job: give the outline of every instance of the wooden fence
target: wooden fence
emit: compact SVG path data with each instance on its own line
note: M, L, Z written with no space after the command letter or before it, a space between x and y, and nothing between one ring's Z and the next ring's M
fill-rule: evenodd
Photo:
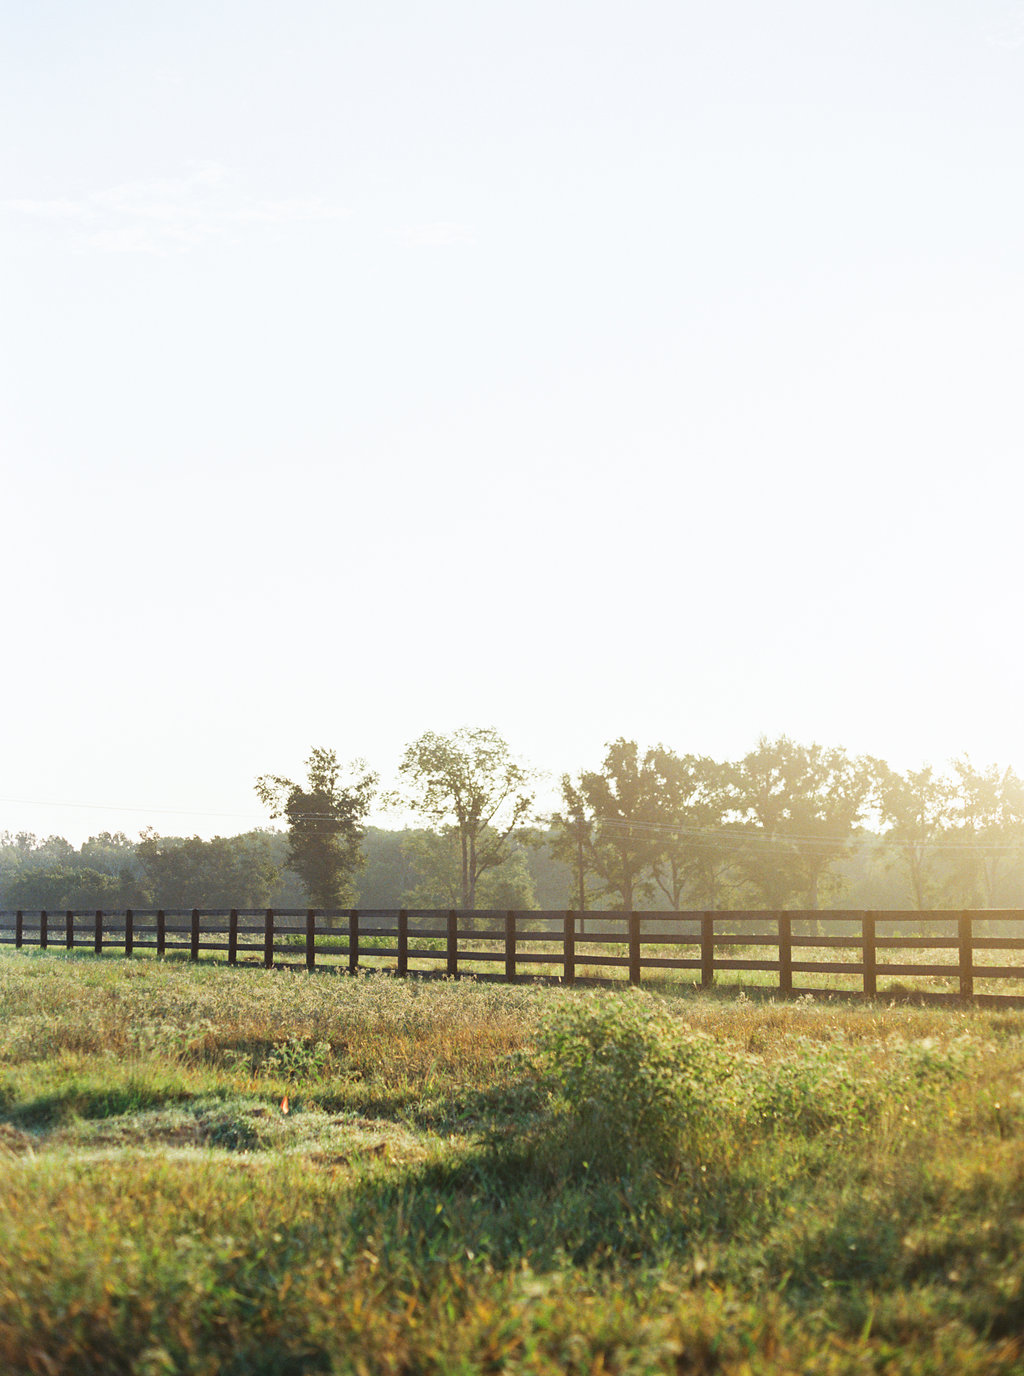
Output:
M942 911L630 912L516 912L417 910L214 910L0 913L0 945L131 955L147 951L162 957L174 952L196 961L205 953L225 954L228 964L340 969L350 973L381 967L402 976L412 973L468 974L501 979L553 976L564 982L618 977L638 986L645 972L664 981L675 975L706 989L728 971L731 984L745 972L768 972L777 978L757 983L785 997L830 994L866 997L914 994L928 1000L1024 1005L1024 964L999 963L999 952L1024 952L1024 910Z

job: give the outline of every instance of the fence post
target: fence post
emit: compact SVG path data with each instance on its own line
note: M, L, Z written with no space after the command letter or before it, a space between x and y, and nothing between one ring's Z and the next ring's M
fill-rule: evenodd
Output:
M792 996L792 944L791 919L788 913L777 913L778 927L780 982L780 992L782 996L787 998Z
M397 944L397 968L396 973L400 976L406 976L408 972L408 911L402 908L398 915Z
M570 985L575 984L575 914L571 911L567 911L564 916L563 923L563 976L565 984Z
M17 910L16 914L15 929L15 939L16 949L21 949L23 945L24 919L22 910Z
M101 954L103 945L103 914L102 910L96 910L95 914L94 937L94 950L96 954Z
M156 918L156 952L158 957L164 957L166 949L166 920L164 910L158 910Z
M315 969L315 909L308 909L306 917L305 958L306 968L311 971Z
M703 912L701 920L701 987L706 989L712 987L714 980L714 914L710 912Z
M125 914L125 931L124 948L126 957L131 957L133 953L134 941L134 918L133 909L127 908Z
M514 911L507 911L505 918L505 982L514 983L516 979L516 915Z
M641 983L640 960L640 916L635 912L630 912L628 918L628 934L629 984L637 986Z
M458 978L458 913L454 910L449 910L447 919L446 964L448 977Z
M190 960L194 962L198 961L199 957L199 910L194 908L191 913L190 950Z
M357 909L351 909L349 915L349 974L354 975L358 973L359 951L359 913Z
M874 913L865 912L862 916L863 990L865 997L874 999L877 995L876 917Z
M229 914L228 945L228 965L235 965L237 960L238 926L238 910L233 908Z
M72 910L67 910L65 914L65 941L66 949L71 950L74 946L74 914Z
M274 911L271 907L265 911L264 934L264 968L272 968L274 961Z
M972 1001L974 997L973 943L972 917L966 912L962 912L958 920L959 952L959 972L960 996L963 1000Z

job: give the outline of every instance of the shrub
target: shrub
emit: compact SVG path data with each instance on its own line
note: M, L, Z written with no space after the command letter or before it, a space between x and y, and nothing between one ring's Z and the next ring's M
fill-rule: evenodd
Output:
M626 1170L632 1157L662 1169L676 1165L685 1144L707 1117L709 1106L724 1107L722 1089L734 1068L732 1059L711 1039L693 1031L676 1017L640 996L611 997L604 995L554 1006L541 1021L534 1063L547 1090L560 1144L576 1151L586 1168L600 1172Z

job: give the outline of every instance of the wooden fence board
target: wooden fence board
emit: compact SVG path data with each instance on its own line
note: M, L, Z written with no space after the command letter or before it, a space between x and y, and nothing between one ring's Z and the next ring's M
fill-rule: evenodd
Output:
M704 913L701 918L701 988L708 988L713 984L715 963L714 954L714 913Z
M406 976L408 968L408 912L403 909L398 913L397 930L397 938L398 944L396 954L397 975Z
M1016 966L992 966L973 964L972 969L973 979L989 979L1024 980L1024 968ZM959 968L954 966L949 968L954 972Z
M862 919L863 992L866 998L875 998L877 991L876 950L876 913L865 913Z

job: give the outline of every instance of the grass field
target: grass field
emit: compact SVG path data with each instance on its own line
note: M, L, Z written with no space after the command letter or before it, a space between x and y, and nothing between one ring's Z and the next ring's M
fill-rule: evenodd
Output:
M0 1370L13 1373L599 1372L1020 1373L1024 1355L1024 1013L739 999L726 993L574 992L563 989L298 973L24 953L0 958Z

